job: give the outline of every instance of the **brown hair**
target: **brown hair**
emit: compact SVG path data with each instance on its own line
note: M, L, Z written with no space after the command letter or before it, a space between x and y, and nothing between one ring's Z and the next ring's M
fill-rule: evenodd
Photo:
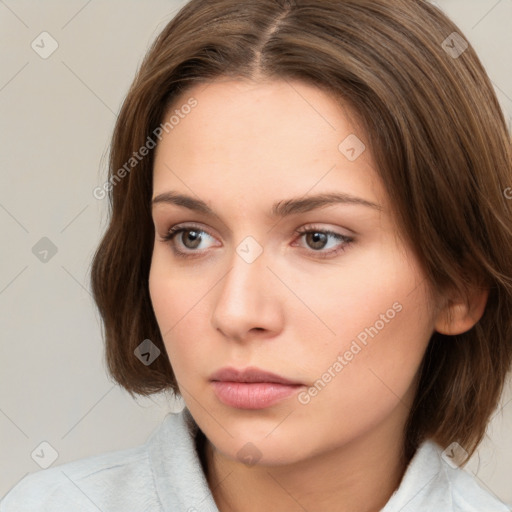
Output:
M116 381L131 393L146 395L168 389L179 392L168 357L159 357L148 367L133 355L137 346L148 337L165 354L165 349L151 304L148 281L155 232L151 215L153 151L138 162L134 170L121 179L119 170L152 136L175 99L193 85L224 77L255 79L297 79L317 86L351 105L361 120L382 179L391 200L405 239L412 245L434 290L463 290L477 282L491 289L483 316L473 329L456 337L434 333L422 363L417 394L406 427L404 448L409 457L424 438L432 438L444 447L456 440L471 456L484 435L489 418L497 406L512 358L512 212L503 192L511 183L512 151L504 117L490 81L471 45L467 46L457 27L439 10L424 0L192 0L165 26L144 59L120 111L111 144L109 184L110 222L92 264L92 289L103 320L108 370Z

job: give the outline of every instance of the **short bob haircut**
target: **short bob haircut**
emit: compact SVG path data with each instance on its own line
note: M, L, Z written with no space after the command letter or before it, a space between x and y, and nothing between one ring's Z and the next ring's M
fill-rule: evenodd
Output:
M471 456L485 434L490 417L497 408L512 359L512 202L508 198L512 183L512 154L510 134L491 83L473 48L464 41L457 28L438 8L423 0L192 0L171 20L155 40L141 64L118 117L111 144L108 182L109 224L92 262L91 274L93 294L103 321L107 366L112 377L132 395L147 395L167 390L180 394L168 357L159 357L147 367L133 353L144 339L149 339L167 355L150 300L148 280L155 234L151 211L154 150L140 150L144 146L151 148L154 135L179 96L195 85L220 79L299 80L318 87L352 108L359 118L403 235L420 261L434 294L463 293L473 287L486 287L490 292L482 319L469 331L455 337L433 333L421 366L418 388L404 432L404 453L410 457L422 441L429 437L445 448L456 440ZM139 153L148 155L133 161Z

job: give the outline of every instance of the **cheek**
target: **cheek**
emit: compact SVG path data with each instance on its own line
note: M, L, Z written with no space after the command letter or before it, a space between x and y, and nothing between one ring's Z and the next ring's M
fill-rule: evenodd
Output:
M301 409L307 417L320 418L325 424L338 425L343 418L343 429L335 435L349 438L353 435L358 435L385 422L394 410L401 411L397 417L403 417L409 414L414 396L417 372L420 365L430 337L430 319L417 309L414 300L402 300L400 304L402 308L387 323L374 315L361 322L356 335L340 341L338 346L328 347L322 356L316 356L313 362L311 387L300 397Z
M409 254L397 246L383 244L376 250L347 253L346 259L341 259L339 264L325 266L314 273L300 279L288 276L290 282L294 282L294 291L305 303L286 311L290 315L286 320L300 335L298 339L314 341L317 350L310 356L322 358L322 353L332 354L332 350L349 349L352 341L356 339L363 343L384 338L412 338L412 341L425 338L425 333L433 329L433 322L429 312L425 277Z
M206 317L205 305L206 301L202 300L204 293L204 279L197 279L197 273L181 272L171 267L163 249L159 248L154 251L149 277L149 289L152 305L165 346L176 377L180 381L180 374L187 374L187 369L197 364L200 351L204 349L204 335L200 336L200 329L204 327L204 322Z
M308 361L308 373L312 376L311 387L301 398L301 402L311 414L328 415L335 421L337 414L349 411L347 421L357 425L369 424L382 418L395 406L409 407L413 384L433 330L434 320L429 308L429 294L424 276L409 257L394 249L389 251L379 251L379 261L361 261L361 265L350 266L350 272L345 275L341 271L322 287L322 294L314 294L311 298L316 300L316 309L322 312L322 320L335 331L336 336L325 337L320 346L309 347ZM334 406L326 409L327 403Z

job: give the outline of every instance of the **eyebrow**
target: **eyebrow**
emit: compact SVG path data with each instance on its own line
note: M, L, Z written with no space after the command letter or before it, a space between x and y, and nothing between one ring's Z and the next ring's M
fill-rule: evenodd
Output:
M294 198L278 202L273 205L268 216L272 218L282 218L296 214L304 213L325 207L337 204L348 204L365 206L376 210L381 211L382 207L376 203L345 193L326 193L300 198ZM219 218L219 215L214 212L204 201L190 196L171 191L160 194L151 200L152 207L158 204L171 204L183 207L193 211Z

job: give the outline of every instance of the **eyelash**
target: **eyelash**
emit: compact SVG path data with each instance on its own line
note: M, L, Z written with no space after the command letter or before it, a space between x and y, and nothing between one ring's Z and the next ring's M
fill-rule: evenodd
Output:
M295 234L302 236L309 234L319 233L324 235L331 236L344 244L336 249L325 252L321 251L310 250L314 255L322 259L333 257L346 250L349 245L353 243L354 239L350 237L328 230L317 229L313 226L306 226L306 227L296 230ZM179 234L188 231L196 231L200 233L205 233L210 237L214 238L212 235L203 229L193 225L180 225L171 227L166 235L161 238L161 241L170 245L175 255L181 258L196 258L201 253L181 251L175 248L174 240Z

